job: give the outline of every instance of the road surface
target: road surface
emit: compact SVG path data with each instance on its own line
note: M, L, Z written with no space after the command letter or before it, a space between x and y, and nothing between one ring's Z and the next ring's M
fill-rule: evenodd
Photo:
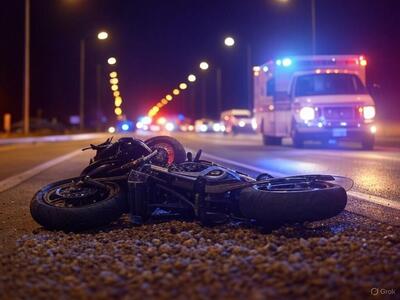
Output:
M106 135L91 140L30 143L0 146L0 264L5 270L0 272L0 288L8 289L10 298L42 291L52 291L55 298L76 296L75 289L83 288L83 295L94 297L113 297L115 290L149 297L147 285L138 286L131 282L139 279L148 282L148 274L158 275L155 270L160 268L161 276L166 276L164 281L149 281L162 286L155 291L163 290L172 298L177 290L188 296L191 290L184 285L165 290L171 283L168 278L175 274L181 282L188 280L179 276L192 276L196 266L203 269L205 262L214 273L198 279L191 277L192 284L208 298L215 293L236 293L237 298L243 297L240 286L227 291L218 287L212 288L206 284L210 279L219 280L229 286L238 280L246 287L247 271L261 280L265 274L269 274L265 282L252 279L251 298L257 299L270 293L282 299L291 295L309 298L311 292L317 299L322 287L329 285L329 295L337 298L348 292L347 296L364 297L370 295L373 288L398 289L400 260L399 211L400 151L395 148L379 148L375 151L360 151L352 148L320 149L313 147L305 149L293 149L288 146L263 146L257 136L240 135L235 137L209 134L204 135L176 133L176 137L192 152L202 148L204 157L254 175L264 171L276 175L289 175L309 173L325 173L351 177L356 184L350 194L347 211L329 221L316 223L304 228L286 227L265 235L253 230L224 227L214 230L203 230L197 225L175 223L144 226L138 229L131 229L127 222L104 231L77 235L47 232L31 219L29 211L29 201L40 187L52 181L78 175L94 153L78 151L89 144L102 142ZM180 261L185 254L178 254L188 248L192 254L202 256L205 251L210 251L211 257L201 263L194 258L186 258L195 266L177 273L168 273L168 266L172 260ZM304 281L299 281L295 266L301 262L307 270ZM225 259L241 262L236 268L230 269L221 277L217 277L219 270L235 264ZM129 248L145 260L135 266L137 258L129 258L129 263L123 259L130 256ZM91 289L91 285L102 285L109 288L102 295ZM183 232L186 240L174 239L175 231ZM68 265L54 271L49 269L49 259L54 266ZM19 276L22 271L24 280L15 281L9 276ZM234 256L220 257L214 253L227 253ZM281 272L286 273L287 279L282 285ZM254 269L249 269L245 261L250 259ZM155 254L160 260L155 266L152 260ZM47 272L55 278L47 282ZM82 273L75 272L77 262ZM109 257L118 257L118 264ZM262 264L265 271L260 271L258 264ZM185 242L183 250L170 250L179 248ZM91 256L76 254L92 252ZM142 134L141 138L147 138L150 134ZM99 242L112 239L113 243ZM94 277L85 277L92 272ZM364 269L370 263L371 269ZM247 293L249 286L242 290ZM132 263L136 269L130 270ZM36 283L42 287L35 289Z

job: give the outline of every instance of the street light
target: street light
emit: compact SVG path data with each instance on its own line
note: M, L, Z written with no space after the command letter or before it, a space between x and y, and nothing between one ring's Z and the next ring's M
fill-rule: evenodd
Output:
M80 94L79 107L80 125L80 129L83 130L84 128L84 120L85 112L84 108L85 100L85 70L86 48L86 38L81 38L80 43ZM97 36L98 40L104 40L108 38L108 33L104 31L97 33Z
M116 78L117 76L117 72L114 71L109 74L110 78Z
M167 95L166 95L165 99L166 97L166 100L170 101L174 98L169 94Z
M174 89L172 93L175 95L179 95L180 93L179 89Z
M183 90L187 89L187 84L185 83L180 83L179 86L180 89Z
M200 63L199 66L201 70L207 70L209 68L209 64L206 62L204 61Z
M117 61L115 57L109 57L107 61L109 65L115 65Z
M102 31L98 33L97 38L100 40L104 40L108 38L108 33L104 31Z
M122 113L122 109L120 107L116 107L114 111L117 116L120 116Z
M188 79L189 82L195 82L196 80L196 76L194 74L190 74L187 79Z
M110 80L110 84L118 84L118 82L119 82L117 78L113 78L111 79Z
M116 107L120 107L122 103L122 98L118 96L118 97L115 98L114 104Z
M224 43L227 47L231 47L234 46L235 42L235 40L231 37L229 36L224 39Z

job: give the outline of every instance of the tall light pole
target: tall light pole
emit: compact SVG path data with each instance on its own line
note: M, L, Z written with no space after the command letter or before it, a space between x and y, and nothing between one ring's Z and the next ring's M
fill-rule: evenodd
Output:
M24 55L24 74L23 97L23 124L24 134L29 134L30 128L30 0L25 0L25 32Z
M80 95L79 108L80 126L80 130L83 130L85 126L84 125L84 116L85 90L85 50L86 46L85 43L85 39L81 39L80 42Z
M206 115L207 105L207 96L206 83L206 79L203 75L203 77L201 81L202 90L201 99L201 111L202 117L203 119ZM208 62L202 61L199 66L202 71L204 71L208 70L209 66Z
M251 111L252 105L252 68L251 64L252 60L252 49L250 44L246 44L246 75L247 95L247 106ZM224 45L230 48L234 46L235 45L235 41L233 37L229 36L228 36L224 38ZM217 93L218 95L218 90Z
M85 72L86 50L86 38L82 38L80 41L80 83L79 102L79 106L80 126L80 130L83 130L85 127ZM97 39L100 40L106 40L108 37L108 33L104 31L102 31L97 34Z
M251 64L252 60L252 49L250 44L247 44L246 49L246 68L247 84L247 88L248 96L247 94L248 101L247 105L249 110L253 109L252 108L252 68Z
M311 0L311 7L312 25L312 54L316 55L316 5L315 0Z
M311 5L311 37L312 41L311 42L311 46L312 54L316 55L316 0L310 0L311 2L310 7ZM288 0L275 0L282 3L287 3L290 1Z

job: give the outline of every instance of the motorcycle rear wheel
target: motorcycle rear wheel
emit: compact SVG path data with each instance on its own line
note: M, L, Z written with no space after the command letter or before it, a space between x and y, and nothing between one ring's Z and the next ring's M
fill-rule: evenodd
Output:
M331 218L343 211L347 203L347 195L345 189L338 185L332 183L319 181L314 183L310 186L286 186L282 185L278 188L271 187L267 188L254 187L243 189L239 195L239 208L242 214L247 218L254 219L258 224L267 226L270 225L278 225L288 223L299 223L307 221L316 221Z
M123 191L118 184L113 182L101 181L104 188L100 188L92 185L83 185L77 188L76 183L83 177L77 177L54 182L40 189L34 196L31 201L30 206L31 215L35 221L44 227L51 230L78 231L94 228L106 225L118 219L126 209L126 202Z

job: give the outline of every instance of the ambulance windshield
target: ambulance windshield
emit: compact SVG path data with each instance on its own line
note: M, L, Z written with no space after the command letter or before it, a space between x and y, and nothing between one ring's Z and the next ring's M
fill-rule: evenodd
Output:
M295 92L295 96L329 95L337 95L360 94L366 94L367 92L359 77L353 74L338 74L318 74L302 75L298 77L296 81Z

